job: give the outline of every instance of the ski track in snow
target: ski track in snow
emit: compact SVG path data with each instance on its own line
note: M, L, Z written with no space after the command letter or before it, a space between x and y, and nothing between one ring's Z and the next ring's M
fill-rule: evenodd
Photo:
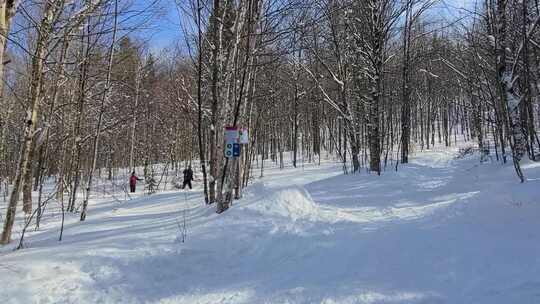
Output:
M503 166L496 163L479 164L477 155L455 160L457 148L441 148L419 153L396 172L389 166L381 177L364 173L343 175L339 164L326 161L320 166L307 164L301 168L265 169L265 177L254 182L246 191L243 198L222 215L214 214L214 206L203 206L200 187L188 192L169 191L149 196L137 195L125 202L101 198L92 200L86 222L78 223L78 215L67 215L63 242L58 243L59 216L46 218L39 232L28 232L25 250L13 252L13 245L0 248L0 303L319 303L323 304L344 303L540 303L540 163L523 163L523 170L529 181L521 185L515 176L511 164ZM188 241L181 243L179 227L186 220Z

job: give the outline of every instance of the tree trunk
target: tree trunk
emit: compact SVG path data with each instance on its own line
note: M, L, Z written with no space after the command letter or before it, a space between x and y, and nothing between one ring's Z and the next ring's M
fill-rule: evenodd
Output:
M40 113L39 114L43 82L43 71L50 32L53 15L53 6L50 2L46 2L44 10L44 16L40 25L36 47L32 60L32 78L28 111L28 116L26 120L24 135L24 143L21 148L20 158L14 184L4 222L2 237L0 241L3 245L10 242L12 229L15 217L17 204L22 186L23 190L28 185L31 195L31 181L32 173L31 168L33 149L35 145L35 140ZM31 204L31 197L26 197L25 204Z
M198 67L197 65L198 73L197 93L198 109L198 140L200 163L203 176L203 180L204 196L205 204L209 204L208 188L206 166L206 162L202 130L203 126L202 115L202 58L202 41L203 37L202 33L201 14L202 6L201 8L200 0L197 0L197 15L198 37Z
M506 35L507 28L506 15L506 0L497 0L497 14L498 18L497 29L497 77L499 84L499 88L501 99L506 108L508 127L510 132L507 134L511 147L513 159L513 163L517 174L522 183L524 178L520 165L521 160L526 151L526 140L522 131L521 120L519 112L519 106L521 98L515 93L513 77L512 72L506 62L507 58L506 54L507 50Z
M403 37L403 47L402 86L402 100L401 127L402 131L401 142L401 163L408 163L410 136L410 127L411 123L410 118L411 114L410 95L410 75L409 71L410 59L410 45L411 15L411 3L407 2L405 23Z
M109 93L111 82L111 74L114 55L114 45L116 40L117 28L118 5L118 1L115 0L114 19L114 23L112 40L111 45L109 50L109 54L106 80L105 85L105 89L102 96L98 117L98 118L93 144L93 150L92 161L89 173L88 174L88 179L85 196L81 213L80 221L84 221L86 219L87 209L90 193L92 186L93 176L96 168L99 145L100 136L101 130L101 126L104 114L105 108L108 102L109 97Z

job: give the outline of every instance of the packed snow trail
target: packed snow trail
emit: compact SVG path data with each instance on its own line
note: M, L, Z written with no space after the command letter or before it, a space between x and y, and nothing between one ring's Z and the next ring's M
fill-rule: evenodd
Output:
M257 181L247 189L243 199L234 203L230 210L220 215L215 214L214 207L201 206L202 196L199 187L191 192L169 192L137 197L122 203L108 199L93 200L86 223L77 223L75 214L68 219L63 242L57 243L59 223L50 218L40 231L29 233L26 250L14 252L4 246L0 255L0 303L368 303L540 303L540 163L524 163L523 168L528 180L525 184L519 184L512 167L493 163L479 164L477 155L455 160L457 149L421 152L396 172L389 169L381 177L365 174L343 175L338 164L328 161L319 166L306 164L304 168L268 169L263 179ZM185 222L187 239L183 244L180 235Z

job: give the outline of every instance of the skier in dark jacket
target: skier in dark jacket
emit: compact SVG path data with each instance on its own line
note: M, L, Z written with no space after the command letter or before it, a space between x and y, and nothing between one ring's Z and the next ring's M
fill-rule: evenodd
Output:
M192 185L191 182L193 179L193 172L191 168L191 166L188 167L188 168L183 171L183 176L184 176L182 189L184 189L187 184L191 190L192 189Z
M133 171L130 178L130 192L133 193L136 191L136 187L137 181L141 181L142 179L139 178L135 175L135 171Z

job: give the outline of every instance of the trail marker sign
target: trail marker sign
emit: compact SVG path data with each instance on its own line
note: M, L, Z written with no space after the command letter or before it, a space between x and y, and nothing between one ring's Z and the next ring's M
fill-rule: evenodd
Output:
M225 130L225 148L224 155L226 158L230 158L235 157L234 145L238 145L239 138L239 135L238 128L234 127L226 127Z
M225 127L225 146L224 155L226 158L239 157L241 153L241 145L249 143L248 129L244 128L230 127Z
M237 143L238 143L239 137L239 135L238 128L234 127L226 127L225 130L225 141L227 144L232 143L230 144Z
M243 128L238 131L239 133L239 143L242 144L249 144L249 142L248 129L244 128Z

